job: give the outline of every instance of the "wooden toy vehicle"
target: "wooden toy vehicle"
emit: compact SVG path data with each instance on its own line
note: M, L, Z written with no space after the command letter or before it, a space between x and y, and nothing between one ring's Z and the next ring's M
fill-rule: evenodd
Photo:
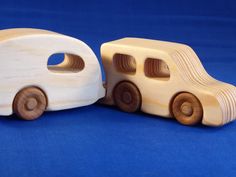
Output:
M206 125L215 126L220 126L236 119L236 87L216 80L208 75L194 51L188 46L182 44L134 38L125 38L106 43L101 46L101 54L106 76L106 97L103 102L109 105L116 105L122 110L128 112L134 112L140 110L144 112L165 117L175 117L181 123L187 125L193 125L201 122Z
M27 120L37 119L45 110L59 110L77 107L92 104L105 95L105 90L102 84L101 72L99 63L93 51L83 42L74 38L44 30L28 29L12 29L8 30L0 30L0 57L2 61L0 64L1 69L0 96L0 115L9 115L14 112L20 117ZM47 64L48 60L52 54L63 53L65 57L61 63L51 66Z

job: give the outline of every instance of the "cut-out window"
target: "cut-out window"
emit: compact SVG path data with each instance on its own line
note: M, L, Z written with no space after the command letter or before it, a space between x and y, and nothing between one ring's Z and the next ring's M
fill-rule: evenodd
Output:
M163 61L159 59L149 58L148 57L145 61L144 67L144 71L146 76L152 78L157 78L167 80L170 78L170 73L168 65Z
M136 62L134 58L135 57L133 57L129 55L121 54L115 54L113 58L113 62L115 67L118 72L120 72L128 74L135 74L136 72Z
M74 72L78 72L84 69L85 65L85 64L82 58L79 56L71 54L57 53L58 54L54 54L49 57L47 65L48 70L54 72L67 73Z

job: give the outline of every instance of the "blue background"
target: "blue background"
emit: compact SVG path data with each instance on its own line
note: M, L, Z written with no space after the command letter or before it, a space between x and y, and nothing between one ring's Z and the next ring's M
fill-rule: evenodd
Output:
M30 122L18 120L13 116L0 118L0 177L13 177L17 176L26 177L98 177L168 177L172 176L179 177L205 177L236 176L236 122L219 128L212 128L200 125L195 127L182 126L175 121L141 113L133 114L124 113L115 108L98 105L94 105L85 107L63 111L45 113L39 120ZM219 1L201 0L176 0L172 1L162 0L151 0L140 1L128 0L112 1L106 0L102 1L80 0L76 1L70 0L59 0L55 1L45 0L37 1L15 0L1 0L0 11L0 28L29 27L48 29L69 35L85 41L94 51L100 60L99 48L103 42L129 36L149 38L186 43L190 45L197 52L208 72L216 78L235 85L236 51L236 3L232 0Z

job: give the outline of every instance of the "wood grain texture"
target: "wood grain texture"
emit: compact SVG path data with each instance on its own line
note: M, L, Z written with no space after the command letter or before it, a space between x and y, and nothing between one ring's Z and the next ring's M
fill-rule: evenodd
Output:
M236 88L229 84L218 81L210 76L205 70L195 52L188 46L183 44L168 42L136 38L125 38L105 43L101 47L101 54L106 76L106 97L102 102L109 105L114 105L113 91L118 82L129 81L136 85L140 92L142 98L141 109L144 112L169 118L172 117L172 103L176 96L184 92L190 93L198 99L203 109L202 122L203 124L211 126L220 126L235 120L236 116ZM117 54L122 54L130 56L135 59L136 66L134 74L128 74L124 72L117 72L115 65L118 61L114 62L114 56ZM190 110L188 104L184 104L181 109L186 115L190 115L194 109Z
M73 108L92 104L105 95L105 90L103 86L100 65L93 51L83 42L74 38L60 34L44 30L32 29L9 29L9 30L0 30L0 57L2 61L0 64L1 71L0 72L0 115L9 115L13 113L12 107L13 101L17 93L24 88L32 86L39 88L46 94L48 99L47 110L59 110ZM53 54L57 54L62 52L65 56L65 57L63 62L55 66L47 66L48 60Z

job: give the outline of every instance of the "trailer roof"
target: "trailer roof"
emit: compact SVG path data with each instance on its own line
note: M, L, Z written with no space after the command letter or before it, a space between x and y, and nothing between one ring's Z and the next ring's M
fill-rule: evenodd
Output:
M36 29L28 28L14 28L16 29L12 29L0 30L0 41L3 41L18 37L33 35L45 34L49 34L60 35L60 34L53 32L45 30Z

